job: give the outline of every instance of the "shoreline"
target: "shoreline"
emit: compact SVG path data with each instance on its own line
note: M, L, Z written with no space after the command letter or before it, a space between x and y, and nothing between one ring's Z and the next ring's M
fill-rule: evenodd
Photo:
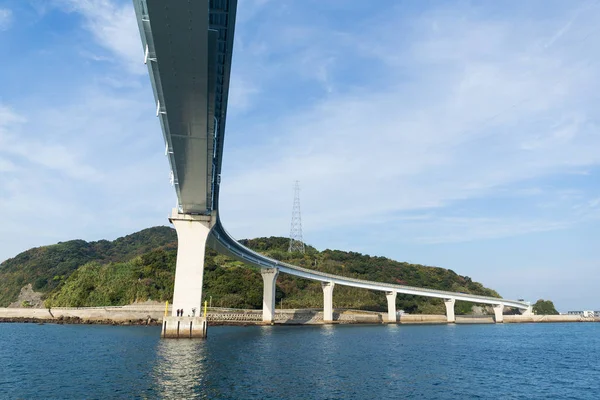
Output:
M0 317L0 323L28 323L41 325L46 324L56 324L60 325L64 324L75 325L101 325L124 326L161 326L162 322L155 319L146 320L142 319L122 321L107 319L103 320L89 319L88 320L77 317L61 317L54 319L48 319L25 317Z
M76 324L127 326L161 326L165 310L165 305L144 305L123 306L39 309L29 308L0 308L0 323ZM318 309L292 309L276 310L273 324L262 322L262 310L212 308L207 311L208 326L301 325L324 325L322 311ZM397 322L387 322L387 313L356 310L335 310L333 324L349 325L354 324L448 324L446 315L406 314L400 315ZM504 323L523 323L600 322L600 318L596 317L585 318L578 315L503 315ZM495 324L493 316L456 315L455 324Z

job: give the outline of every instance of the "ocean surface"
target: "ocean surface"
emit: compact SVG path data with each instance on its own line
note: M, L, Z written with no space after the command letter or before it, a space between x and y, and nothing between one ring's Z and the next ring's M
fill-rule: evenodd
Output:
M111 399L115 398L234 399L600 399L600 323L570 323L566 324L529 324L408 326L404 325L338 326L210 327L208 340L163 340L159 338L160 328L81 325L0 324L0 398L47 399Z

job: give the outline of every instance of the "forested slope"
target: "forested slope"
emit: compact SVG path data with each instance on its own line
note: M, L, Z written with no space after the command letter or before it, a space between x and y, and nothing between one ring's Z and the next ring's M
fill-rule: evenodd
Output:
M176 234L169 227L155 227L112 241L86 242L79 240L29 250L0 264L0 300L4 306L16 298L21 287L30 282L34 284L34 288L45 293L47 306L87 306L120 305L149 300L164 301L172 299L176 254ZM491 296L499 296L496 292L450 270L394 261L387 258L337 250L325 250L320 252L309 245L305 254L287 252L288 239L277 237L241 240L244 245L277 259L308 268L355 278ZM212 301L213 306L248 308L260 308L262 304L262 279L258 270L208 250L205 261L204 296ZM277 307L293 308L322 307L322 290L319 283L280 273L277 284ZM334 306L340 308L356 308L374 310L385 310L387 306L383 293L337 285L334 291ZM413 313L444 313L444 307L441 300L416 296L398 295L398 307ZM458 302L457 313L469 312L471 304Z
M176 233L171 227L160 226L143 230L112 241L102 240L94 242L88 242L81 240L73 240L52 245L33 248L5 261L0 264L0 306L5 306L16 299L21 288L28 283L32 284L34 290L46 293L50 292L61 286L68 277L77 269L87 263L93 261L100 263L119 262L126 261L166 245L176 249Z

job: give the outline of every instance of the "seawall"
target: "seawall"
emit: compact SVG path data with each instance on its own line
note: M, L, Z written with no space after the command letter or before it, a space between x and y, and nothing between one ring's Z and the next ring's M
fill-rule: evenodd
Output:
M596 317L585 317L578 315L528 315L530 316L522 315L504 315L504 323L541 323L564 322L600 322L600 318Z
M165 305L128 305L112 307L87 307L75 308L59 307L50 309L34 308L0 308L0 322L36 321L43 322L76 323L137 324L147 324L156 325L161 324L165 311ZM217 308L210 308L207 315L209 325L237 325L262 324L262 310L252 310ZM323 312L318 309L287 309L275 311L274 324L323 324ZM333 315L334 323L343 324L370 324L387 323L387 312L373 312L358 310L335 310ZM587 318L577 315L504 315L504 323L541 323L564 322L600 322L600 318ZM398 324L446 324L446 315L401 314L398 320ZM493 316L456 316L456 324L494 323ZM169 306L169 316L171 310Z
M0 322L17 322L21 321L42 322L77 323L135 324L148 324L157 325L161 323L164 312L164 305L159 307L151 305L129 305L131 306L113 307L90 307L72 308L60 307L48 309L42 308L0 308Z

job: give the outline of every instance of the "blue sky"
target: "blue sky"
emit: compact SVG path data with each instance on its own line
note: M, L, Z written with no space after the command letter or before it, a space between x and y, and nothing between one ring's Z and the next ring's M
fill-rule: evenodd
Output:
M370 2L342 0L239 0L222 180L221 216L230 233L239 238L289 234L294 180L300 180L305 241L320 249L337 248L452 269L499 291L505 298L552 299L559 309L600 309L600 141L600 1L379 1L374 8ZM150 226L165 224L176 199L169 182L169 170L130 0L0 0L0 261L29 248L77 238L88 240L113 239Z

